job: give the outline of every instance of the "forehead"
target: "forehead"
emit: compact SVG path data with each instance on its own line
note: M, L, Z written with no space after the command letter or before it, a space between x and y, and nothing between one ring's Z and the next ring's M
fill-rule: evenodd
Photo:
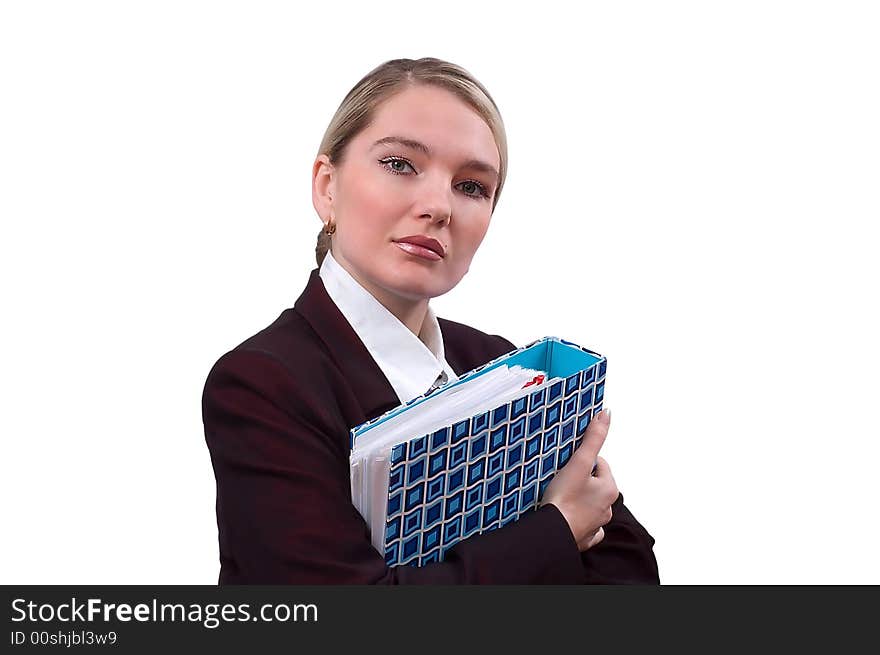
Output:
M465 102L450 92L436 87L419 86L409 88L393 96L378 107L371 123L357 138L367 149L377 140L390 135L399 135L424 143L440 156L482 159L498 167L500 159L492 131L480 115Z

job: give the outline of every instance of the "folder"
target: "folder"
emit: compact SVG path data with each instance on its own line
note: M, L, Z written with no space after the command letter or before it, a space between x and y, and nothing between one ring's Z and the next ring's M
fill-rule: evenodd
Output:
M570 341L549 335L505 354L350 430L352 500L368 524L373 545L389 566L406 565L419 566L443 560L448 550L461 540L496 529L537 508L547 485L579 446L591 418L602 409L607 363L606 357Z

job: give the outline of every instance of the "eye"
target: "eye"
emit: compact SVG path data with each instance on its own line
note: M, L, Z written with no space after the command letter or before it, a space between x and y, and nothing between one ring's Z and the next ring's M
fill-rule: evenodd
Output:
M403 158L395 157L390 157L385 159L379 160L380 165L381 163L390 173L398 175L405 174L405 168L395 168L394 165L401 164L405 167L408 166L415 172L411 163Z
M481 183L471 180L467 180L459 184L462 186L466 185L470 185L476 189L476 193L470 193L466 191L466 195L469 195L476 198L484 197L488 199L489 195L485 187Z

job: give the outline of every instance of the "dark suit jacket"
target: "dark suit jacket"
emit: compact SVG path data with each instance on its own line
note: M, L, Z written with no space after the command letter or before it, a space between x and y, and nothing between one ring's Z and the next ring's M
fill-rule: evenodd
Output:
M208 375L203 394L203 422L216 480L221 584L444 584L473 583L506 584L659 583L657 565L652 549L654 541L623 504L621 495L613 506L613 518L605 528L605 541L581 554L566 521L555 505L546 505L497 530L462 541L448 552L445 561L418 568L407 566L389 568L371 544L366 523L350 501L349 429L400 404L395 392L362 342L328 295L315 268L302 295L269 326L219 358ZM516 348L510 341L439 317L447 360L458 375Z

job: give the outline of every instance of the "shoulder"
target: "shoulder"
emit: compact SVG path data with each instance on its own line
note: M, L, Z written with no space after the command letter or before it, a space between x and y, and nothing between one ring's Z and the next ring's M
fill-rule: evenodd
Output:
M246 339L223 355L221 359L246 353L253 357L260 353L266 359L274 360L280 365L293 370L299 370L306 366L311 366L328 359L328 353L324 341L318 337L311 325L293 308L284 309L272 323Z
M257 385L267 391L279 391L283 380L285 387L309 379L303 386L315 390L329 387L329 379L322 385L322 378L329 378L332 373L332 361L325 349L324 343L317 337L309 324L293 309L286 309L269 325L220 356L213 365L207 377L205 388L209 389L225 381L235 380L253 387Z
M438 317L438 322L442 332L447 361L460 373L468 371L517 348L517 346L503 336L488 333L462 323Z
M460 342L477 344L487 348L496 348L500 347L509 348L516 348L514 344L505 338L499 335L487 333L468 325L447 319L438 317L438 322L444 337L444 343L447 339L457 343Z
M222 449L221 444L254 444L268 435L284 435L285 443L311 447L316 444L343 460L347 453L349 423L357 414L356 401L348 390L347 381L326 353L323 342L312 333L309 325L293 311L286 310L275 322L222 355L215 362L206 377L201 397L202 417L209 446Z
M272 323L236 346L232 351L258 351L276 359L282 364L291 365L299 364L303 359L313 357L323 352L323 344L307 321L296 311L292 307L283 311Z

